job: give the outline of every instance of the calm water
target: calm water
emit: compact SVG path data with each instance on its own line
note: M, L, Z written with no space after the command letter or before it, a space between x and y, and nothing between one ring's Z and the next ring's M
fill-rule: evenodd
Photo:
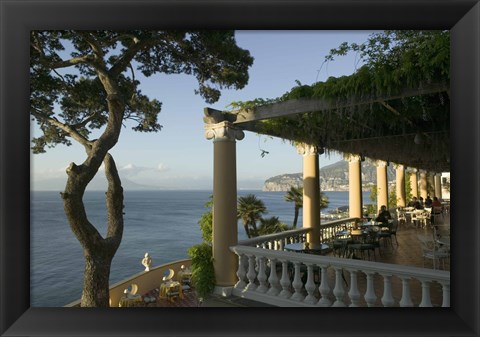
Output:
M153 259L153 266L188 257L186 250L190 247L203 241L197 221L205 211L204 205L211 195L211 191L125 191L125 200L124 233L122 242L113 260L110 278L111 285L144 269L140 262L147 251ZM31 306L38 307L62 306L81 297L83 268L84 264L81 246L71 231L65 216L59 192L35 191L31 196ZM252 193L264 201L268 211L267 216L278 216L281 221L290 225L293 221L293 203L284 202L284 192L239 191L240 196ZM91 191L86 193L84 200L90 220L104 236L106 232L106 217L103 191ZM348 192L325 192L330 201L329 209L334 209L340 206L348 205ZM239 240L246 239L243 226L239 221L238 232ZM369 198L369 192L364 192L365 203ZM299 222L301 224L301 211Z

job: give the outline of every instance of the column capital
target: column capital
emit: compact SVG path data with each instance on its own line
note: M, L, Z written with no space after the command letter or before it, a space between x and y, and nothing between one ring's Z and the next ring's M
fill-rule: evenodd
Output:
M296 145L297 151L300 155L308 156L309 155L315 155L319 153L318 148L318 146L304 143L301 143Z
M219 141L229 141L242 140L245 135L243 131L237 127L233 125L233 123L226 121L214 124L207 124L204 126L205 132L205 137L208 139L213 139L214 142Z
M397 170L397 169L404 170L405 168L406 167L402 164L393 163L393 167Z
M353 154L351 154L346 157L346 160L351 163L356 162L361 162L362 160L362 159L361 155Z
M418 171L418 169L416 168L411 168L410 167L409 172L413 173L417 173Z
M387 166L387 162L382 160L377 160L375 163L376 167L385 167Z

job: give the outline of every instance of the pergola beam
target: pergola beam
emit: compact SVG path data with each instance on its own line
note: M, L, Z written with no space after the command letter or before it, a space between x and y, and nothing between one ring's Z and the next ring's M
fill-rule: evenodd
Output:
M331 103L324 99L318 99L306 98L296 99L255 107L249 110L245 109L233 111L236 116L235 124L240 124L255 121L282 117L286 117L298 114L345 108L361 105L386 102L386 101L408 97L425 95L448 91L448 85L436 83L420 88L414 89L408 88L397 94L360 99L352 99L347 101Z

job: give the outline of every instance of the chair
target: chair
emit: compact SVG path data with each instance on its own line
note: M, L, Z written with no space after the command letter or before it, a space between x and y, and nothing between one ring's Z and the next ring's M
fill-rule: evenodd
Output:
M179 286L180 284L181 283L172 280L175 274L174 270L173 269L169 269L164 272L164 274L160 288L160 296L161 298L165 298L171 301L173 301L173 299L179 295L179 287L176 287L174 283L178 283Z
M169 301L173 302L177 297L181 296L181 285L179 282L175 282L175 284L168 287L166 291L166 296Z
M417 227L420 227L420 223L421 221L423 224L421 227L424 228L426 227L430 219L430 214L428 211L422 210L416 210L412 215L412 221L413 221L417 221L416 222ZM414 220L414 216L415 216L415 220Z
M445 260L449 259L450 255L449 249L446 249L446 247L440 247L437 243L432 237L418 234L417 237L419 240L421 245L423 258L423 265L425 268L425 259L431 259L433 264L433 268L435 271L438 260L438 264L441 260L443 264L443 269L445 269Z
M380 231L378 234L379 239L383 239L384 240L384 246L386 246L386 242L385 241L389 241L391 246L393 250L394 249L392 237L393 235L395 238L396 244L398 247L398 242L396 236L397 231L398 227L398 220L394 220L388 227L388 230L384 231Z
M407 222L406 213L404 209L400 207L396 209L397 217L398 222L403 222L405 224Z
M167 282L172 280L174 276L175 273L173 269L168 269L168 270L164 272L164 275L162 279L163 282Z
M343 238L339 239L335 239L329 244L332 248L333 254L335 256L341 257L345 257L347 250L348 245L353 243L355 242L351 239L347 238Z
M191 282L192 273L190 268L185 268L185 266L181 264L181 269L178 273L177 276L177 280L181 283L183 291L188 291L191 289L192 281Z
M365 256L365 250L368 254L368 258L370 261L370 251L372 251L374 256L374 260L376 260L376 256L375 252L376 246L375 242L377 239L377 233L372 231L364 235L358 240L359 242L349 244L348 249L351 254L352 258L356 257L355 253L358 252L363 260Z

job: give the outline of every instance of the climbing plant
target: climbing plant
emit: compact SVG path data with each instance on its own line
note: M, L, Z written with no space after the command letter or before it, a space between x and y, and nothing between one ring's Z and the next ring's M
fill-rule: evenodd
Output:
M298 142L321 145L329 151L330 148L341 152L362 153L371 158L382 159L392 147L396 148L396 159L411 159L409 153L412 146L403 139L392 137L417 132L433 132L446 141L437 143L437 153L449 153L448 132L450 123L449 106L450 35L448 31L389 30L371 34L366 43L358 44L345 42L324 56L324 62L330 62L349 53L356 53L362 64L351 76L331 77L324 81L306 85L297 81L296 86L276 99L263 99L259 98L245 102L233 102L232 107L240 114L262 105L288 101L315 98L323 100L329 106L322 109L322 113L314 111L295 116L295 118L275 118L258 121L255 127L258 132ZM436 86L436 93L411 96L401 94L408 88L420 89L428 86ZM366 142L345 142L344 139L372 139L373 143L365 154ZM378 97L384 97L388 102L378 101ZM355 104L355 102L372 102L364 104ZM417 167L422 163L410 163ZM431 157L437 155L430 153Z

